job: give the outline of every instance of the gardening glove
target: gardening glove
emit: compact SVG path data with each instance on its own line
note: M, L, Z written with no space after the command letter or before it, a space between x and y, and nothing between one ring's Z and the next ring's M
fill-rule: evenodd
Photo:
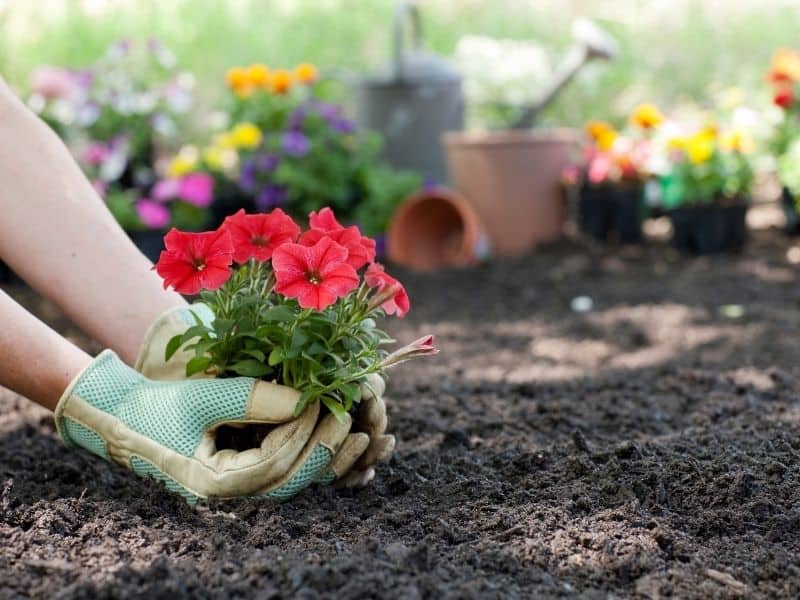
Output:
M331 414L319 421L319 402L312 403L296 418L293 414L300 393L290 388L248 378L210 379L161 382L150 380L126 365L111 350L106 350L91 362L66 389L56 408L55 419L58 431L67 445L82 447L103 458L115 461L141 475L155 478L193 504L200 498L227 498L245 496L277 500L288 499L315 481L327 471L333 457L341 447L350 429L349 417L343 425ZM228 449L216 451L215 429L224 424L268 424L274 426L259 447L239 452Z
M395 436L385 434L388 422L385 403L382 398L385 391L385 382L379 374L369 376L361 387L362 399L356 412L353 430L347 437L328 468L319 479L320 483L333 483L338 487L362 487L369 483L375 476L374 466L377 462L386 460L390 457L395 445ZM166 345L171 338L184 332L188 327L196 324L196 317L209 326L215 318L212 310L205 304L197 303L189 306L173 308L161 315L151 326L146 334L134 367L147 377L157 380L185 380L185 365L194 354L180 349L168 362L164 361Z

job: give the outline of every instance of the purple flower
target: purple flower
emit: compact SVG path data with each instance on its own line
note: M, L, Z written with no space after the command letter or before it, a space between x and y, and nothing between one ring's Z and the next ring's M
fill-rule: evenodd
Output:
M316 109L319 115L323 117L326 121L330 122L334 121L338 119L340 115L340 107L334 104L321 102L317 104Z
M138 217L144 225L151 229L163 229L170 223L170 211L164 206L146 198L142 198L137 202L135 207Z
M298 106L290 115L288 121L288 128L291 130L296 130L301 129L303 125L307 115L308 111L306 106Z
M272 154L263 154L256 159L257 168L261 172L265 173L269 173L275 170L278 165L279 161L279 156Z
M311 142L304 134L297 131L289 131L284 134L282 138L282 147L284 152L290 156L299 157L305 156L310 150L311 146Z
M251 193L255 191L256 184L257 166L254 159L249 159L244 164L240 173L239 182L240 187L246 191Z
M268 211L284 204L286 200L286 189L280 186L268 185L258 195L255 200L256 207L261 211Z
M337 118L329 121L331 127L334 132L344 135L352 134L355 130L355 126L353 122L348 119L344 118Z

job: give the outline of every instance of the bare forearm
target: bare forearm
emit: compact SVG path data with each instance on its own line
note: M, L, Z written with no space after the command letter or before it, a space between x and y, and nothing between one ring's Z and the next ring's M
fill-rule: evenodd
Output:
M91 357L52 330L17 304L6 294L0 290L0 380L0 384L52 410L66 387L90 361Z
M133 361L147 327L162 311L184 302L178 294L162 291L160 280L151 270L151 264L132 244L116 222L57 136L16 98L0 80L0 235L0 256L38 291L59 305L71 319L104 345L113 348L127 361Z

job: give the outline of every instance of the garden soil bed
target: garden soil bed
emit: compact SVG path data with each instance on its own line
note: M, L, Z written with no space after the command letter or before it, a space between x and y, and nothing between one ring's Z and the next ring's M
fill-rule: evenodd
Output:
M406 320L392 323L393 333L404 341L436 331L442 355L400 368L391 379L388 406L399 449L368 488L358 491L310 490L283 506L233 501L192 509L157 485L86 453L66 449L56 437L50 415L8 392L0 392L0 597L93 598L97 597L422 598L678 597L683 598L800 597L800 268L788 260L800 254L783 234L757 231L743 255L690 259L659 243L616 251L568 241L522 259L432 276L405 276L415 308ZM17 286L9 292L84 346L96 351L51 308ZM583 294L594 301L591 312L573 313L570 300Z

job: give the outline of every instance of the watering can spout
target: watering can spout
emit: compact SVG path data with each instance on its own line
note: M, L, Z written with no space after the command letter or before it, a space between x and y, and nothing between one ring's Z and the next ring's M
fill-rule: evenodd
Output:
M572 30L573 45L560 63L550 81L513 126L516 129L525 129L531 127L540 113L553 102L560 92L572 79L587 62L594 59L613 60L618 53L618 46L616 40L609 34L594 23L586 19L578 19L573 23Z

